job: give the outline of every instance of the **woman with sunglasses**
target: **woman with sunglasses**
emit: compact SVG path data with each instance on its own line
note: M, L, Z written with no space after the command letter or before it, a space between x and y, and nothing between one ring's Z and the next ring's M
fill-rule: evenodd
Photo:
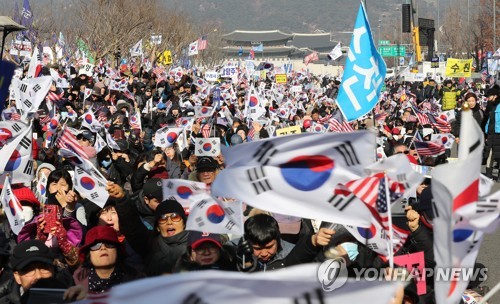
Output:
M117 285L143 277L143 276L134 269L128 266L123 262L125 257L125 252L118 239L116 231L111 226L96 226L88 231L86 237L85 245L80 248L79 252L80 260L82 264L75 272L73 276L76 284L80 286L89 293L102 293Z
M170 199L162 202L155 208L155 225L154 230L148 230L141 220L133 201L128 199L115 205L119 216L120 229L133 249L143 258L145 273L149 276L153 276L171 272L179 257L186 252L187 245L188 233L185 229L186 223L186 217L184 209L176 200Z

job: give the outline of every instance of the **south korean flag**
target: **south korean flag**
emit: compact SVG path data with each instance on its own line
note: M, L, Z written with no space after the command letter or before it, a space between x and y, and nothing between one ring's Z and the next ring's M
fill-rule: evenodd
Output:
M347 200L343 198L338 202L334 193L337 184L360 178L364 173L363 168L374 162L374 154L365 152L375 150L375 135L366 131L353 133L300 134L241 144L225 151L226 169L220 172L212 185L212 195L230 197L244 201L254 207L276 213L363 227L369 227L371 220L371 213L365 205L358 200Z
M204 156L216 157L217 156L221 153L220 142L220 138L197 138L195 142L195 155L199 157Z
M186 230L191 230L205 232L224 234L230 234L243 235L243 225L242 202L222 202L212 197L208 197L192 203L188 219L186 225Z
M109 198L109 194L106 190L106 185L99 180L99 178L88 173L81 168L76 166L74 173L74 181L75 188L81 195L89 200L101 208L103 208Z

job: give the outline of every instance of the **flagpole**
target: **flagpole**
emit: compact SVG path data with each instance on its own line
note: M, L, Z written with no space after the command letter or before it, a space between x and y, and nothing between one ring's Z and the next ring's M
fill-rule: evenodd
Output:
M393 242L393 229L392 222L391 205L389 188L387 174L388 173L384 172L385 189L386 195L386 203L388 220L389 230L389 245L388 243L389 251L389 262L390 268L394 268L394 263Z

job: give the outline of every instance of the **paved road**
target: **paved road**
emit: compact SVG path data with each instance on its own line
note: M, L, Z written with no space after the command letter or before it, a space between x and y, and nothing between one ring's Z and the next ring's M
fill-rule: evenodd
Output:
M477 261L484 264L488 269L488 278L485 284L491 288L493 288L500 280L500 230L498 230L493 234L489 234L484 237L483 243L480 249ZM500 294L498 291L495 295L488 303L499 304L500 302ZM500 190L500 183L496 183L492 189L492 193Z

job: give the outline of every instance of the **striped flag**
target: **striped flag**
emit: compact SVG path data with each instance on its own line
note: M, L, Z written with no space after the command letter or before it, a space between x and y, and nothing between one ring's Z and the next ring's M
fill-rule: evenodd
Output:
M77 154L86 159L88 159L87 155L73 133L72 133L65 127L64 127L61 132L56 142L57 147L61 149L62 148L72 151Z
M427 115L431 125L443 133L450 133L451 131L451 125L445 120L439 117L437 117L429 113Z
M304 62L307 65L311 62L320 60L319 59L318 54L317 52L314 52L310 54L306 56L305 55Z
M198 50L200 51L206 49L208 45L207 38L206 34L205 36L200 37L198 40Z
M442 145L439 145L435 143L427 141L422 141L414 140L414 144L417 152L420 156L436 156L445 153L446 148Z
M255 130L253 126L253 123L250 123L250 126L249 131L247 137L248 135L248 139L249 137L251 141L253 141L255 136Z
M50 91L47 96L47 99L53 103L55 103L62 100L64 93L64 92L59 93L61 94L57 94L54 92Z
M329 127L329 131L332 132L338 133L345 132L353 132L354 130L350 124L346 121L340 123L337 119L333 118L328 121Z
M416 114L419 121L422 125L427 125L431 124L430 120L429 119L428 115L427 115L423 113L419 110L416 108L412 106L413 109L415 113Z
M201 131L203 138L209 138L210 136L210 131L211 127L210 124L206 123L208 124L203 125L203 128L202 126Z

